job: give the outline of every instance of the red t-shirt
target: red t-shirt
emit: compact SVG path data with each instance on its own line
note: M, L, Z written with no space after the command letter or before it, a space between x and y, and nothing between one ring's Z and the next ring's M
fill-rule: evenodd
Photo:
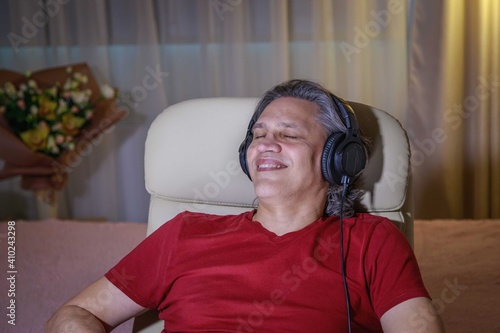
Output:
M252 220L253 212L247 212L240 215L221 216L184 212L162 226L148 237L104 276L142 307L159 310L159 318L165 321L164 332L299 332L330 333L347 331L347 314L339 250L339 223L336 217L321 218L300 230L279 237ZM429 297L423 284L418 266L411 248L402 234L389 220L367 214L361 214L353 218L344 218L344 238L348 289L350 297L353 332L382 332L379 319L388 310L403 301L420 296Z

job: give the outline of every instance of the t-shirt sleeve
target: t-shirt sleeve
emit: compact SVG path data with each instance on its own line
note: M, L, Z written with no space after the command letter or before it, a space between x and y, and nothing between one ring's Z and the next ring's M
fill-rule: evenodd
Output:
M366 277L373 307L376 313L379 318L388 310L404 301L417 297L430 297L424 285L416 258L412 249L402 233L388 220L384 220L375 227L367 248L365 257Z
M168 270L178 237L183 214L181 213L170 221L165 223L147 237L135 248L106 273L105 277L113 284L139 305L151 309L156 309L167 293L169 286L164 284L165 274Z

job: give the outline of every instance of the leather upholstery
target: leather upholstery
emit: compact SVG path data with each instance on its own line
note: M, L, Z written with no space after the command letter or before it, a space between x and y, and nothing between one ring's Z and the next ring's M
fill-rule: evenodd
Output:
M245 135L247 125L257 101L253 98L205 98L185 101L171 106L164 110L151 125L145 146L145 178L147 190L151 195L148 224L148 234L181 211L189 210L223 214L238 213L252 208L256 199L252 184L240 168L238 158L238 148ZM357 116L360 128L371 139L372 147L367 166L358 184L366 193L362 201L363 210L374 214L388 217L404 232L410 242L413 240L412 229L413 220L409 165L410 152L406 133L397 120L385 112L359 103L349 102Z

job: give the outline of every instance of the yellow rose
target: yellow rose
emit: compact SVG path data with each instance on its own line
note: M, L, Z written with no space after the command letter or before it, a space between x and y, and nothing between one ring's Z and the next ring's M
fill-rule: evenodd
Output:
M39 99L39 116L48 120L55 120L56 118L56 113L55 113L57 106L57 102L53 101L48 98L42 95Z
M35 151L44 149L46 145L48 135L50 131L48 125L43 122L35 129L33 129L20 133L21 138L31 149Z
M84 125L86 121L84 118L78 117L71 113L67 113L63 115L62 116L62 127L64 132L69 135L74 136L78 134L79 133L79 129Z

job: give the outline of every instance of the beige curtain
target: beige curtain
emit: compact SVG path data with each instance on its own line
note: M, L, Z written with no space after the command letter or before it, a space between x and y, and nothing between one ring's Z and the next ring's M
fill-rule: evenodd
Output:
M166 106L186 99L215 96L257 96L276 83L291 78L306 78L320 81L344 98L368 104L387 111L399 119L408 130L413 152L415 218L471 218L500 217L500 65L500 0L379 0L375 1L355 0L251 0L184 1L174 0L89 0L62 3L55 9L54 2L0 1L0 67L22 71L85 61L91 66L99 81L117 86L125 98L120 105L127 108L129 114L72 173L62 199L64 218L146 221L149 202L142 176L144 142L149 124ZM35 218L31 193L20 190L17 179L0 182L0 218ZM143 82L153 71L158 79L157 87L144 93ZM51 12L46 23L35 20L43 12ZM13 46L12 34L22 37ZM28 29L36 21L38 26Z
M79 62L87 62L100 82L111 84L120 90L119 107L128 111L128 116L115 127L71 173L60 202L60 218L147 221L149 198L144 185L144 144L150 123L167 106L187 99L217 96L258 96L277 83L292 78L305 78L319 81L344 98L372 105L389 112L405 123L408 57L407 48L407 1L403 0L270 0L87 0L83 1L0 1L0 67L22 72ZM0 219L36 218L33 195L19 188L19 179L0 182Z
M415 198L416 218L500 218L500 212L500 1L494 0L467 1L463 0L423 0L415 2L410 57L408 129L413 153L412 162L415 178Z

